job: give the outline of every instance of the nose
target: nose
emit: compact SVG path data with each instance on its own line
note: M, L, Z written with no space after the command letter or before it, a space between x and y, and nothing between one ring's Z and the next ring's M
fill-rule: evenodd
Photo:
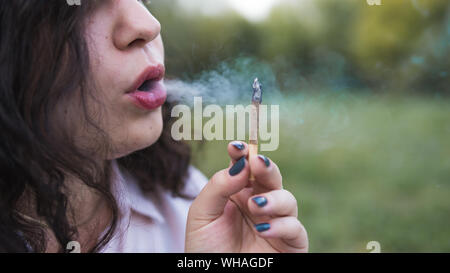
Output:
M137 1L121 1L122 3L127 2L120 9L120 14L113 32L113 42L116 48L122 50L126 50L132 47L137 46L142 47L157 38L161 31L161 25L157 19L149 12L145 6Z

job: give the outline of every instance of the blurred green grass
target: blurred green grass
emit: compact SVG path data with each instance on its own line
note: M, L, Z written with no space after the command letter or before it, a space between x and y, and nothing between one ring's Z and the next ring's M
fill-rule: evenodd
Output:
M380 241L382 252L450 252L450 102L436 98L357 96L337 93L325 95L309 95L290 98L280 105L280 145L277 151L263 153L277 163L283 175L284 187L296 196L300 208L299 218L308 230L311 252L368 252L365 245L370 241ZM200 144L193 142L194 164L209 177L217 171L227 167L228 161L226 150L227 141L213 141Z

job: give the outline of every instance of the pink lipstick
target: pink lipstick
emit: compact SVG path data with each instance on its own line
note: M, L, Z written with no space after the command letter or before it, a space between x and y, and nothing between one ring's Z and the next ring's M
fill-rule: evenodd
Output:
M165 74L165 67L161 64L157 64L159 65L149 67L142 72L133 85L127 93L127 95L131 98L133 103L138 107L148 110L154 110L163 105L167 97L167 92L165 87L163 83L163 79Z

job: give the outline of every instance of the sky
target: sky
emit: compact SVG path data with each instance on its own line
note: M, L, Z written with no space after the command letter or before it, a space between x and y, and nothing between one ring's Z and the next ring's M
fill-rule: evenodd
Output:
M261 20L265 18L269 14L272 7L276 4L280 2L280 0L227 0L230 6L250 20Z
M181 5L188 10L201 10L203 13L212 15L220 13L230 8L235 10L241 14L249 20L254 21L263 20L270 12L273 6L281 2L287 0L222 0L218 1L204 0L179 0L180 5Z

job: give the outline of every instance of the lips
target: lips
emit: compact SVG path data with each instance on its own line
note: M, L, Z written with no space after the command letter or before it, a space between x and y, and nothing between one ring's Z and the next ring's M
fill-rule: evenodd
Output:
M136 106L142 109L149 110L153 110L158 108L163 105L166 99L167 95L166 89L163 83L163 79L165 74L165 69L163 65L159 64L159 65L149 67L142 72L133 85L126 94Z

